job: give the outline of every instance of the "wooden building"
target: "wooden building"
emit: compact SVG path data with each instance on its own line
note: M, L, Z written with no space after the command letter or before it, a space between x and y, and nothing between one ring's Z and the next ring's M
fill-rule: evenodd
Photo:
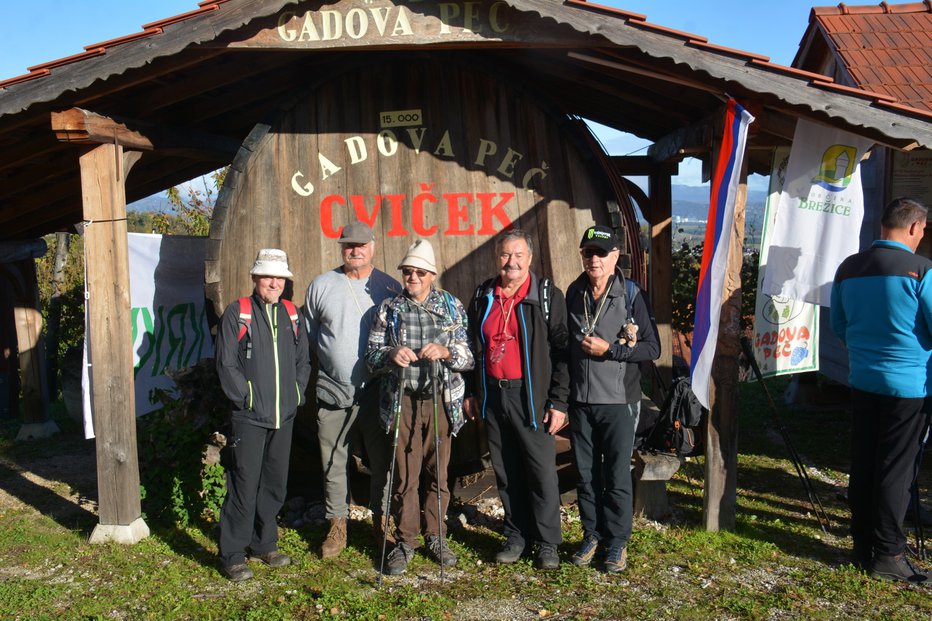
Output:
M594 220L614 225L628 242L629 268L642 274L634 205L649 223L649 257L644 272L666 349L660 368L670 369L670 178L683 156L701 157L710 165L728 96L736 98L756 116L746 160L750 171L768 172L772 148L790 143L797 117L838 126L898 150L932 145L932 114L810 72L770 63L766 56L720 47L699 36L650 23L645 16L577 0L492 0L433 2L414 0L205 0L193 11L144 26L142 32L88 46L82 54L32 67L28 74L0 83L0 238L26 239L84 223L87 262L100 499L100 526L93 539L136 540L146 532L139 510L128 303L125 204L226 165L232 166L211 231L205 278L210 296L218 308L250 286L244 272L257 246L282 246L295 257L297 297L315 272L335 263L334 234L352 216L373 222L381 240L377 264L391 269L412 236L433 238L449 287L461 295L488 267L490 239L504 226L516 223L533 231L539 250L537 269L565 286L578 269L575 248L581 228ZM706 526L712 530L734 524L740 244L743 236L743 198L732 235L737 242L726 290L707 457ZM581 117L654 141L647 157L607 159L578 124ZM647 196L624 180L624 174L650 177Z

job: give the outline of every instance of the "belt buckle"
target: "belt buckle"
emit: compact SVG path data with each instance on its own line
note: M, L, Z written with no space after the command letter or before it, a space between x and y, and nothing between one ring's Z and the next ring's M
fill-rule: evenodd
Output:
M497 382L499 388L502 389L506 389L510 388L511 381L508 379L498 379Z

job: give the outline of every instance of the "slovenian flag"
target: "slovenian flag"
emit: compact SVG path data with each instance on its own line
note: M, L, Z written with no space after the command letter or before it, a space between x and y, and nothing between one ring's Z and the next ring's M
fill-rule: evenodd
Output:
M690 375L690 379L693 390L703 407L709 408L710 377L717 342L723 290L733 222L736 197L745 151L748 127L755 118L734 100L729 98L726 111L725 126L712 183L710 204L696 299Z

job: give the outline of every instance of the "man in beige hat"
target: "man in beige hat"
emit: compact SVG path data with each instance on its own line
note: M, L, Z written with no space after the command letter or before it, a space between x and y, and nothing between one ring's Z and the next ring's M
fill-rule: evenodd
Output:
M394 500L397 528L397 544L388 556L385 574L403 574L418 545L422 510L425 518L425 539L430 556L445 567L455 565L457 559L445 542L443 522L450 496L447 480L451 441L464 423L463 404L465 385L461 373L473 369L474 361L469 342L465 309L460 301L449 293L434 286L437 270L433 248L427 240L416 240L399 265L404 281L404 292L381 303L369 335L366 362L374 374L381 377L380 421L383 429L390 432L399 407ZM419 498L419 480L426 478L426 494ZM433 402L434 395L442 395L442 403Z
M387 474L391 455L390 439L379 429L377 417L378 391L363 360L369 331L377 304L401 291L399 282L372 266L375 245L374 234L369 226L361 222L353 222L343 227L340 238L342 265L315 278L309 286L304 307L313 357L317 364L316 384L318 435L324 479L325 509L330 528L321 548L321 558L336 557L346 548L350 494L348 466L352 443L360 438L369 460L370 478L370 503L373 513L374 537L380 544L386 520L381 511L389 486Z
M222 316L217 339L216 364L221 385L232 406L231 432L227 440L230 457L227 473L227 494L221 511L219 549L223 573L232 581L251 579L254 573L246 564L246 553L272 567L290 565L290 558L277 551L277 515L285 500L293 424L297 407L303 403L310 370L306 332L293 303L281 299L286 279L292 277L285 252L278 249L261 249L251 271L254 293L229 305Z

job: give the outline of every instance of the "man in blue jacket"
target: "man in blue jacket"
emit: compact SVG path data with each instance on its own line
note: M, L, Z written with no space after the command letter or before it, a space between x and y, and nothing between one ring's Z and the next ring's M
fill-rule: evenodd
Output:
M227 440L232 459L227 471L227 494L221 511L219 550L223 573L232 581L248 580L254 573L246 564L246 553L272 567L290 565L290 558L277 551L277 515L285 500L293 424L297 407L303 403L310 370L307 336L293 303L280 300L287 279L292 277L285 252L277 249L264 249L259 252L251 272L254 288L252 295L229 304L222 317L217 338L216 363L221 385L232 406L231 432Z
M849 380L852 390L852 461L848 491L855 564L877 578L929 584L930 574L914 568L905 555L906 538L902 526L924 423L922 408L927 391L927 368L932 352L932 261L915 254L926 227L927 208L915 200L899 197L886 206L881 220L881 237L870 248L845 259L837 270L831 294L831 319L834 332L845 342L849 355Z

